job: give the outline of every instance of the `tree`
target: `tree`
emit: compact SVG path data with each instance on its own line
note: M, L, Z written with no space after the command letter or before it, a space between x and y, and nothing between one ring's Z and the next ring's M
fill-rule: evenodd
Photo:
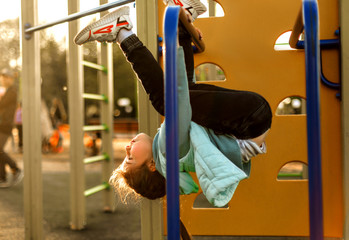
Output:
M113 54L114 54L114 85L115 103L116 109L121 107L118 106L116 101L121 98L128 98L131 100L131 104L134 109L132 113L128 114L123 111L123 109L119 109L122 114L126 114L126 116L133 117L137 117L137 78L131 67L130 63L126 59L123 53L115 43Z
M52 104L52 99L56 98L60 99L63 103L64 107L67 109L68 105L67 100L67 85L66 62L66 53L65 49L62 49L52 36L47 36L43 30L41 37L41 48L40 46L41 63L42 97L46 103L49 108Z
M137 117L137 93L136 91L137 79L130 65L127 61L124 55L117 44L113 44L113 59L114 81L114 107L119 113L118 117ZM99 86L97 80L97 70L86 67L84 69L84 88L85 92L92 93L98 93ZM92 42L84 44L83 54L84 52L84 60L95 63L97 63L97 48L95 42ZM130 99L133 110L131 113L127 113L124 108L117 105L117 100L121 98L128 98ZM91 101L85 101L87 106L95 104Z
M3 68L11 68L17 71L20 66L17 65L17 60L19 59L20 55L20 39L19 26L19 22L18 18L13 20L14 19L4 21L0 23L0 52L2 53L0 59L0 67Z
M68 109L67 96L67 86L66 59L66 51L64 43L57 42L55 38L43 29L40 33L41 76L42 86L42 97L46 102L48 107L50 107L54 98L59 98ZM114 57L114 107L118 109L117 101L119 98L128 97L131 101L131 105L134 109L132 113L126 113L122 110L120 117L137 117L137 104L136 77L130 65L125 58L118 46L115 43L113 47ZM11 19L0 23L0 50L2 54L0 58L0 69L5 67L12 68L20 73L21 67L20 60L20 42L19 19ZM84 91L88 93L98 93L97 70L85 67L84 70ZM85 60L96 63L97 59L96 42L84 44L83 52ZM86 100L85 105L96 104Z

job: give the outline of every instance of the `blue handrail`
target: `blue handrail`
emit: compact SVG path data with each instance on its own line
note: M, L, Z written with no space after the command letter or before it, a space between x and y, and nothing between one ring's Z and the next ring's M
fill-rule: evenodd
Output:
M165 55L165 110L166 132L166 158L167 160L166 169L167 206L167 220L168 240L180 240L179 195L179 170L178 135L178 107L177 84L177 31L180 7L176 6L172 6L166 8L164 23Z
M325 77L323 73L322 66L322 60L321 51L320 52L320 64L321 74L320 78L322 83L329 88L338 90L339 88L340 90L341 85L340 83L336 83L332 82ZM320 40L320 48L321 50L325 49L339 48L340 47L340 43L339 39L328 39L326 40ZM304 49L305 42L300 40L300 41L297 42L296 47L299 49Z
M318 5L317 0L304 0L302 5L305 39L305 51L306 73L306 86L307 108L307 127L309 180L309 205L310 227L310 240L323 240L323 212L322 189L321 156L321 152L320 115L319 81L320 77L320 51L319 26Z
M339 39L323 39L325 40L320 40L320 45L321 49L328 49L339 48L340 44L340 43ZM304 45L305 45L304 41L300 40L299 40L296 45L297 49L304 49Z
M304 49L305 47L305 41L299 40L299 37L303 31L304 27L303 11L304 7L302 6L298 15L291 34L290 38L289 43L292 48L300 49ZM322 39L324 40L319 40L320 42L320 50L337 48L336 49L340 48L340 39ZM322 71L322 62L320 65L321 73L320 78L322 83L329 88L338 90L342 87L340 83L335 83L328 80L324 75ZM335 36L339 36L340 32L339 29L335 31ZM321 50L320 52L320 62L322 61Z

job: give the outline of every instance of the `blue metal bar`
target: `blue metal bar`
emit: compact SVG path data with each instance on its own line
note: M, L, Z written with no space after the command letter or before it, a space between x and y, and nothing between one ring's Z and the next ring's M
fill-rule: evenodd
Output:
M320 40L320 48L323 49L328 49L339 48L340 44L340 43L339 39L326 39L324 40ZM305 45L304 41L300 40L299 40L296 45L297 49L304 49L304 45Z
M341 84L339 83L335 83L328 80L324 75L322 69L322 56L320 52L320 59L321 65L320 63L321 69L321 73L320 78L322 83L326 86L332 89L336 89L336 90L340 89ZM340 44L340 43L339 39L332 39L328 40L320 40L320 46L321 50L324 49L326 49L339 48ZM296 47L297 45L297 49L304 49L305 42L303 41L298 41Z
M332 82L325 77L323 73L322 62L322 55L320 50L320 60L321 74L320 78L322 83L329 88L339 90L341 86L341 84L340 83L336 83ZM321 43L320 44L321 46ZM338 46L339 48L339 45Z
M338 88L339 90L341 85L339 83L335 83L328 80L324 75L322 71L322 68L321 71L321 82L329 88L338 90Z
M82 17L90 15L107 10L111 8L112 8L134 2L136 0L120 0L105 4L104 4L98 7L87 10L69 15L68 16L49 23L33 27L29 27L28 23L27 25L26 23L27 29L26 27L25 31L26 34L30 33L47 28L52 26L66 22L67 22L78 19Z
M292 43L292 47L296 48L297 49L304 49L305 47L305 41L299 40L297 40L302 32L303 30L303 26L302 19L297 18L297 20L292 32L290 39L290 46ZM320 48L321 50L326 49L335 49L333 48L339 49L340 45L340 40L338 39L326 39L324 40L320 40ZM320 78L322 83L326 86L332 89L340 89L341 84L339 83L334 83L330 81L323 75L322 68L322 57L320 53L320 57L321 65L320 64L321 73ZM339 30L335 30L335 35L339 36Z
M309 183L309 205L310 227L310 240L323 240L323 212L322 189L321 155L321 149L320 118L319 120L320 112L319 84L320 74L320 52L319 29L319 21L317 0L303 0L303 17L305 37L305 51L306 73L306 85L307 107L307 129L308 149Z
M331 49L336 48L338 49L340 45L340 43L339 39L330 39L328 40L320 40L320 46L321 50L324 49ZM340 89L341 84L339 83L334 83L328 80L324 75L322 69L322 56L320 52L320 59L321 65L320 63L321 70L321 74L320 78L322 83L326 86L332 89ZM299 49L304 49L305 45L305 41L298 41L296 46L298 50Z
M165 55L165 110L166 132L166 156L167 160L166 169L167 205L167 218L168 240L180 240L179 195L179 170L178 135L178 111L177 80L177 31L180 7L176 6L166 8L164 23Z

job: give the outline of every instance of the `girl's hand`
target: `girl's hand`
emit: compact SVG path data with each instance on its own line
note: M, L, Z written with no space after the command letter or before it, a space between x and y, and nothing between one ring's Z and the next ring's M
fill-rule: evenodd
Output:
M187 21L190 23L194 22L193 21L193 20L192 16L188 10L184 9L187 17Z
M199 39L200 41L203 37L203 35L200 29L196 27L195 28L196 30L199 35Z

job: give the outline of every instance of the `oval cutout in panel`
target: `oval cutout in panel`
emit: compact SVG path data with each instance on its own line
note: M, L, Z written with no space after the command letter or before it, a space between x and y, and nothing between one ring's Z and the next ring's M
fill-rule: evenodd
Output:
M211 208L228 209L229 207L230 206L226 205L222 207L216 207L210 203L209 202L203 193L200 193L196 198L194 202L193 207L195 209Z
M276 115L291 115L306 114L306 101L304 98L297 96L290 96L281 101L278 106L276 111Z
M277 51L293 50L297 50L298 49L291 48L289 44L289 41L292 31L287 31L280 35L275 42L274 46L274 50ZM304 39L303 38L303 34L302 33L299 39L300 40Z
M196 81L200 82L207 81L225 81L226 79L224 72L218 65L211 63L205 63L201 64L195 68L195 75Z
M281 181L294 180L303 180L308 179L308 165L300 161L291 161L282 166L277 176L277 180Z
M224 17L225 14L223 9L221 5L215 1L213 0L201 0L202 3L206 6L207 10L206 12L199 16L199 18L217 17Z

